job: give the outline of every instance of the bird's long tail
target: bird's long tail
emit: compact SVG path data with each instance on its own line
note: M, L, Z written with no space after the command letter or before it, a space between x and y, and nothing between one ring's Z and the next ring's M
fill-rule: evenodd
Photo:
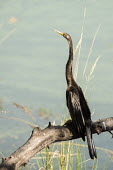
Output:
M86 134L88 147L91 160L92 159L97 158L97 155L94 143L92 136L92 134L91 130L89 126L86 126Z

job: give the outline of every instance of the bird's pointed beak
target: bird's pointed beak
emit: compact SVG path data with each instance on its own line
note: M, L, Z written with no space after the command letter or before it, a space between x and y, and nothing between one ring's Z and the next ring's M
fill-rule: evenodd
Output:
M54 30L54 31L63 36L65 34L57 30Z

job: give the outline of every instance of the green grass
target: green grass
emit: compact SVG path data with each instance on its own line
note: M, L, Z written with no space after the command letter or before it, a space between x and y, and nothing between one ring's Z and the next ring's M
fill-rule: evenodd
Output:
M47 148L39 153L34 157L31 159L35 161L34 166L39 169L54 170L54 169L67 170L74 170L72 169L81 170L87 170L88 166L87 163L89 160L91 164L89 168L89 169L93 170L97 170L98 168L98 159L96 160L86 159L86 148L88 153L87 145L80 144L81 142L80 140L80 143L76 143L75 140L74 141L70 141L57 143L50 146L50 149ZM103 162L103 169L109 169L109 167L112 162L112 160L111 159L105 166ZM105 148L100 148L96 147L97 151L100 150L103 152L112 152L113 155L113 152L111 151L103 149ZM30 167L29 165L29 169L31 169Z

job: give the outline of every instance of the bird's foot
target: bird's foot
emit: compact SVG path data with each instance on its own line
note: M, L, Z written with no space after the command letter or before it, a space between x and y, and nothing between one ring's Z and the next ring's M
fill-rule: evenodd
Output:
M107 131L112 135L112 139L113 137L113 133L111 131Z

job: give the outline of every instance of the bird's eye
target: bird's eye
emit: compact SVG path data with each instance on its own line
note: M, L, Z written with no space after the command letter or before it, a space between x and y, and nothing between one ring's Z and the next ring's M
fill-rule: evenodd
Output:
M69 35L67 35L67 39L69 39Z

